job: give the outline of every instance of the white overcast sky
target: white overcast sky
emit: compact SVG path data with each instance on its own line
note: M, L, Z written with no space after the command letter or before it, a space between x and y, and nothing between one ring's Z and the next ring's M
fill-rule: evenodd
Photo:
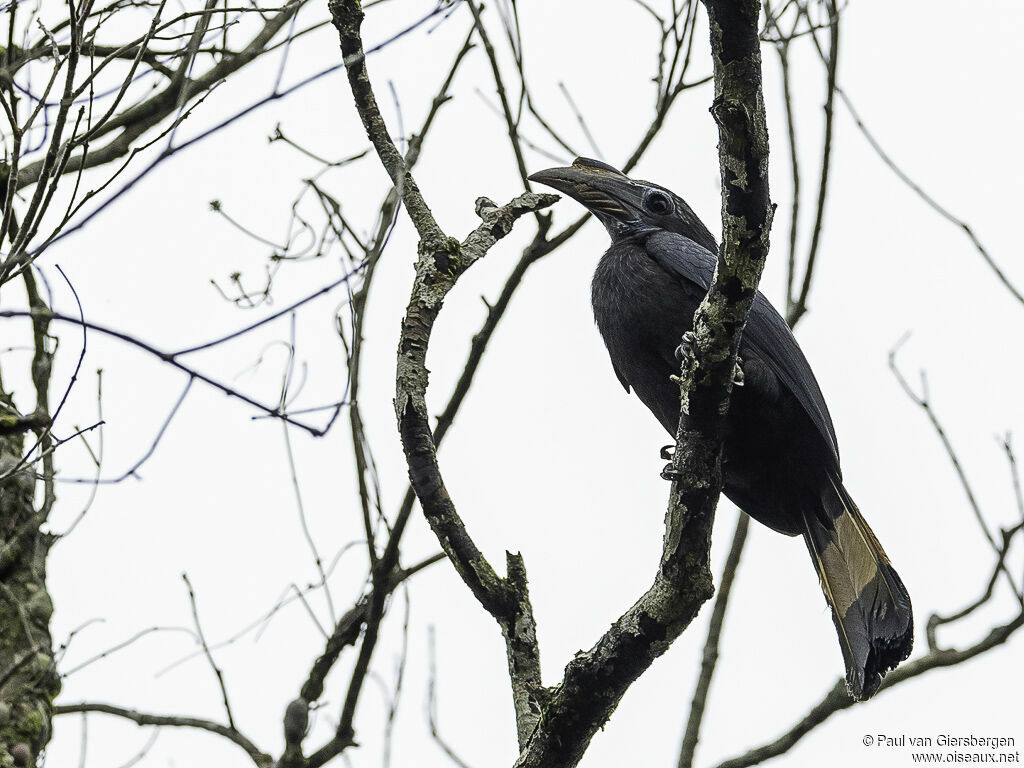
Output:
M901 360L913 381L926 368L934 401L992 526L1016 522L1009 471L995 436L1023 426L1019 341L1024 315L958 229L936 216L878 160L843 107L838 107L830 192L817 280L798 336L827 397L840 441L847 484L909 588L917 615L916 655L923 654L926 617L960 609L982 591L993 560L939 442L886 368L887 351L910 330ZM476 542L499 568L506 550L522 552L527 565L548 684L577 649L587 648L650 583L660 550L667 485L658 477L663 430L616 381L592 320L588 283L607 236L591 221L573 242L533 267L488 352L441 457L446 483ZM251 420L254 411L197 384L139 480L101 488L87 517L50 559L55 640L97 617L70 645L65 670L145 628L192 626L182 571L194 584L206 634L212 643L228 638L271 608L290 583L308 584L316 574L301 530L281 424ZM324 157L342 157L367 145L339 72L172 159L108 213L49 251L42 265L55 285L57 310L74 310L52 267L62 265L90 317L169 349L202 341L257 318L224 302L209 283L237 271L258 284L269 249L240 235L207 209L210 199L268 239L284 237L290 202L316 166L282 144L267 145L274 126ZM1019 230L1022 119L1019 47L1024 8L1018 3L852 0L843 12L840 82L882 144L931 195L970 224L1013 280L1024 286ZM805 714L843 672L835 633L803 545L754 524L734 594L696 763L706 767L774 738ZM410 583L409 657L393 741L392 766L450 766L425 723L429 626L436 632L440 730L473 768L513 763L515 734L502 637L445 562ZM650 119L656 28L632 2L520 1L527 64L536 101L578 146L587 147L556 84L567 84L607 162L628 157ZM909 766L909 749L865 748L863 734L1011 736L1024 743L1020 698L1024 642L1019 638L956 669L934 672L832 718L778 762L782 765ZM473 200L481 194L503 203L520 191L502 123L476 93L494 94L483 50L477 47L458 76L415 174L443 228L461 238L474 226ZM185 383L181 375L136 351L94 334L64 424L95 421L95 370L103 368L104 474L117 475L143 453ZM583 760L584 767L673 766L698 667L710 604L680 640L635 684ZM215 680L202 657L162 671L196 649L188 634L167 630L68 677L60 701L99 700L147 711L224 719ZM266 749L279 753L283 707L297 692L323 641L305 611L296 603L277 615L255 643L252 633L218 652L240 727ZM385 509L394 512L406 485L391 403L397 330L411 282L416 237L403 214L381 265L368 316L362 404L380 472ZM714 232L720 231L716 134L706 85L684 96L636 173L684 196ZM317 546L326 559L362 534L346 424L324 439L292 433L303 502ZM398 124L387 82L393 83L407 132L418 125L471 21L465 8L429 34L421 29L370 58L370 72L393 130ZM459 282L437 325L429 362L434 410L445 402L471 337L531 230L525 223ZM203 370L272 401L284 371L289 323L280 322L195 360ZM295 407L330 402L343 384L343 355L330 325L340 292L305 308L296 321L297 359L307 366L307 385ZM355 726L362 746L348 755L359 768L381 765L381 728L402 642L402 597L394 601ZM790 187L776 58L765 50L765 84L772 145L772 193L780 208L762 289L777 304L782 294ZM805 43L794 52L795 94L806 186L803 248L814 191L823 94L821 69ZM358 228L369 229L388 180L371 157L324 180ZM250 764L238 748L207 735L162 733L148 765L236 767ZM277 63L257 67L221 89L180 129L185 137L268 91ZM87 767L119 766L147 741L137 727L94 715L89 721ZM284 265L274 286L274 309L338 276L336 260ZM338 60L337 38L330 27L296 47L285 71L286 83ZM368 44L382 39L432 4L402 0L372 10L363 29ZM992 607L962 629L939 635L943 644L968 645L1014 613L1011 595L1001 586ZM364 556L357 546L344 556L330 583L342 611L363 589ZM308 746L321 743L338 714L352 654L332 676ZM60 718L48 765L76 765L81 751L80 720ZM52 527L59 531L77 516L88 489L62 485ZM722 499L712 552L717 576L735 523L735 509ZM402 552L408 563L438 548L418 515ZM78 333L63 328L57 382L66 381L80 341ZM57 459L66 476L87 473L88 463L73 448ZM709 73L706 27L701 23L693 75ZM581 208L565 199L555 209L556 227L574 221ZM325 622L326 601L316 594L310 605ZM529 152L531 171L553 163ZM1019 581L1022 550L1010 558Z

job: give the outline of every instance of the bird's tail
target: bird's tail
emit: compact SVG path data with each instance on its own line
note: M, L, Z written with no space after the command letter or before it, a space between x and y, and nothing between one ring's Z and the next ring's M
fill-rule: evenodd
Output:
M847 671L846 679L850 693L857 700L865 700L876 692L884 675L909 656L913 641L913 618L909 594L878 541L839 479L831 477L819 510L803 511L804 537L816 569L837 630Z

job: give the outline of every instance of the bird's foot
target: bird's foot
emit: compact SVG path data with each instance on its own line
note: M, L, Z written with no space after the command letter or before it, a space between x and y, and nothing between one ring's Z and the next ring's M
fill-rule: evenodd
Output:
M693 346L695 342L695 337L693 331L688 331L683 334L681 342L675 351L675 357L680 366L687 360L692 360L694 356L693 353Z
M681 480L684 474L675 470L670 462L663 469L660 474L661 478L670 482Z
M683 335L680 345L676 349L674 353L676 359L682 368L685 361L692 361L694 357L694 349L695 337L693 331L687 331ZM732 379L734 387L740 387L744 386L744 375L742 367L742 359L737 356Z
M674 469L672 461L676 447L674 444L665 446L660 449L660 458L669 462L663 469L660 474L662 478L670 482L680 479L683 475Z
M745 382L742 364L742 359L737 356L733 372L732 381L733 389L743 387ZM724 416L728 413L728 402L724 399L720 402L718 410L720 414Z
M744 374L742 366L742 359L738 356L737 356L733 374L732 382L734 387L740 387L744 386L745 379L744 378Z

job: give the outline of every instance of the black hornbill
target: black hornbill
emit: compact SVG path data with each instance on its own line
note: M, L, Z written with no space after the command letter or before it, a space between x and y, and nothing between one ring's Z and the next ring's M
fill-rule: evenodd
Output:
M723 455L724 493L752 518L783 534L803 536L832 614L846 666L849 691L856 700L869 698L878 688L883 675L910 655L914 631L909 594L842 482L837 441L826 403L808 363L785 321L758 291L738 348L743 384L734 388L725 428ZM571 167L544 170L529 177L577 199L606 227L612 242L596 269L592 286L593 310L617 377L628 392L631 388L674 437L681 412L678 386L669 378L679 371L679 355L687 352L683 335L692 330L694 312L710 287L719 245L684 200L661 186L630 178L603 162L578 157Z

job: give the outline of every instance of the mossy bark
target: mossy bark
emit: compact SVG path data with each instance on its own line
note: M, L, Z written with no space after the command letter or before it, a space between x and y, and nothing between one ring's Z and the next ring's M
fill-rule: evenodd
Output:
M49 627L53 606L46 587L46 558L54 538L40 530L42 520L34 504L35 476L30 466L15 470L21 459L24 443L22 434L0 435L0 505L0 766L34 766L39 752L50 737L54 700L61 687L56 670ZM0 392L3 402L10 404L9 398Z

